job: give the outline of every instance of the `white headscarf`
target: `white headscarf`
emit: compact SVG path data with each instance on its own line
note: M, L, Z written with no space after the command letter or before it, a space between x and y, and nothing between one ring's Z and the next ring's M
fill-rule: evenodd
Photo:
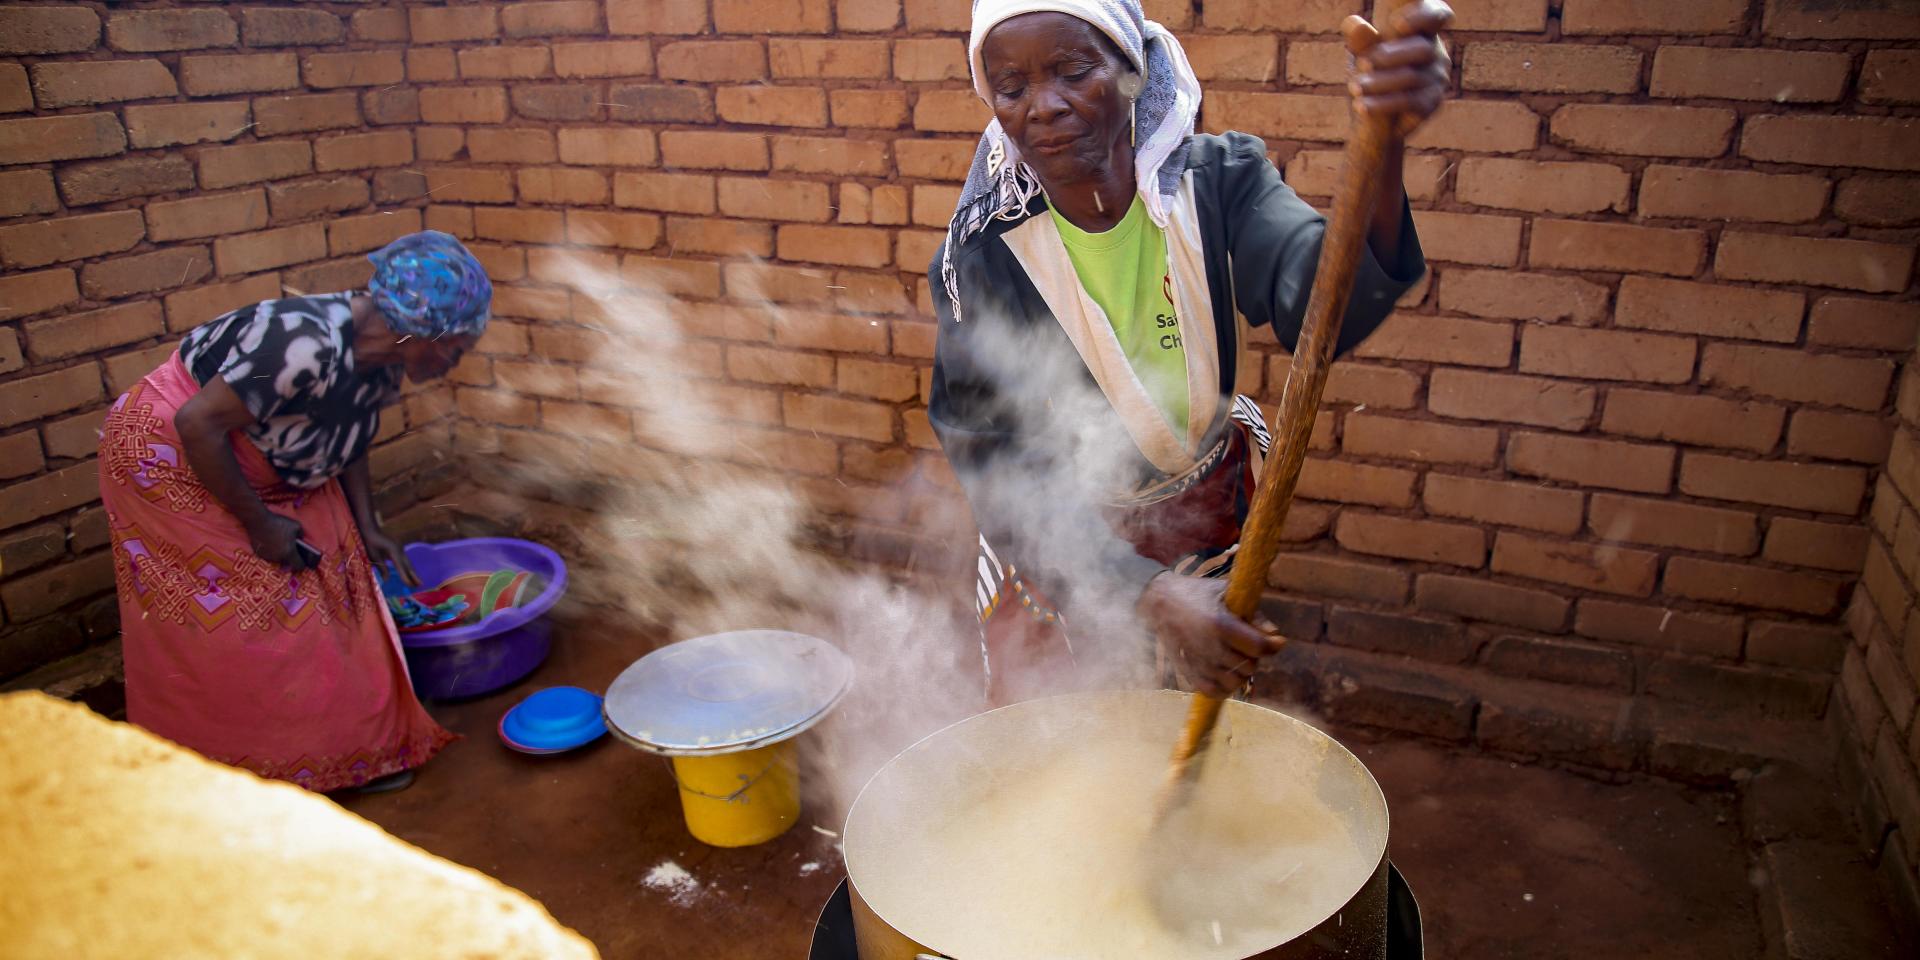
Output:
M992 100L981 52L986 35L1004 20L1027 13L1056 12L1079 18L1107 35L1143 78L1144 85L1134 105L1135 185L1153 222L1165 229L1171 200L1177 192L1201 99L1200 85L1179 42L1160 24L1145 19L1139 0L974 0L969 46L969 64L976 93L991 105ZM962 319L957 277L952 264L952 250L995 219L1018 219L1041 187L996 119L984 131L952 221L942 265L943 280L957 320Z

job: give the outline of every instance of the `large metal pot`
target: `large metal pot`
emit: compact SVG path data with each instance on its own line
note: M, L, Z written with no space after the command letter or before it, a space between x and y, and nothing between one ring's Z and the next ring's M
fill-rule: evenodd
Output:
M1189 697L1169 691L1119 691L1061 696L1016 704L961 721L924 739L894 758L868 782L849 813L844 839L860 960L912 960L924 956L974 960L1110 960L1120 956L1175 960L1241 960L1245 958L1382 958L1386 956L1388 815L1381 790L1359 760L1328 736L1277 711L1239 702L1227 704L1195 786L1176 814L1154 827L1152 813Z

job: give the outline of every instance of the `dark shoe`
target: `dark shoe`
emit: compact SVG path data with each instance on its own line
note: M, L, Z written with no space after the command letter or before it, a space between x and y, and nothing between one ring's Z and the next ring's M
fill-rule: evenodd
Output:
M405 770L378 778L358 787L352 788L350 792L357 794L380 794L400 791L411 785L415 778L415 772L411 770Z

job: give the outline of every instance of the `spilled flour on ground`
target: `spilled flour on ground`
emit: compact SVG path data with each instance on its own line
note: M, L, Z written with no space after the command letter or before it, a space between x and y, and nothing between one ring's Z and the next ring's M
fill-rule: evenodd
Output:
M670 902L678 906L689 906L698 896L700 884L689 872L672 860L665 860L653 867L642 881L647 888L666 893Z
M822 865L818 862L809 861L800 865L799 870L799 875L803 877L810 876L820 870Z

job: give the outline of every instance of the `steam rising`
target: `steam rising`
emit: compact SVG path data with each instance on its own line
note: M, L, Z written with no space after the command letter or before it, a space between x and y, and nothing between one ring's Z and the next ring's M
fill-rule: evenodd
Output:
M567 492L593 477L592 527L579 531L579 599L656 628L671 641L742 628L789 629L818 636L843 649L856 664L855 689L832 718L807 737L804 773L814 820L836 826L871 773L911 741L985 708L968 507L953 491L935 452L905 479L886 487L847 486L833 474L834 443L853 451L859 440L781 431L773 393L717 383L731 351L785 344L798 324L885 324L887 319L784 311L727 274L735 306L689 303L673 298L657 277L618 277L577 255L564 262L580 323L578 390L588 405L543 400L545 436L529 434L508 480L525 488ZM1103 499L1131 484L1132 445L1077 358L1062 369L1038 369L1032 345L1014 337L988 347L987 367L1008 392L1044 390L1055 458L1019 462L1016 482L984 493L1042 549L1015 562L1050 573L1044 589L1070 601L1075 664L1070 676L1044 678L1043 687L1058 690L1151 685L1152 653L1134 613L1135 597L1100 573L1099 553L1116 545L1103 525L1063 509L1063 504ZM823 521L822 499L855 518L871 509L883 523L904 515L921 535L953 540L950 557L911 557L913 569L862 567L822 551L849 531ZM564 392L574 367L534 367L552 380L513 384L521 393ZM536 328L536 336L559 337L566 328Z

